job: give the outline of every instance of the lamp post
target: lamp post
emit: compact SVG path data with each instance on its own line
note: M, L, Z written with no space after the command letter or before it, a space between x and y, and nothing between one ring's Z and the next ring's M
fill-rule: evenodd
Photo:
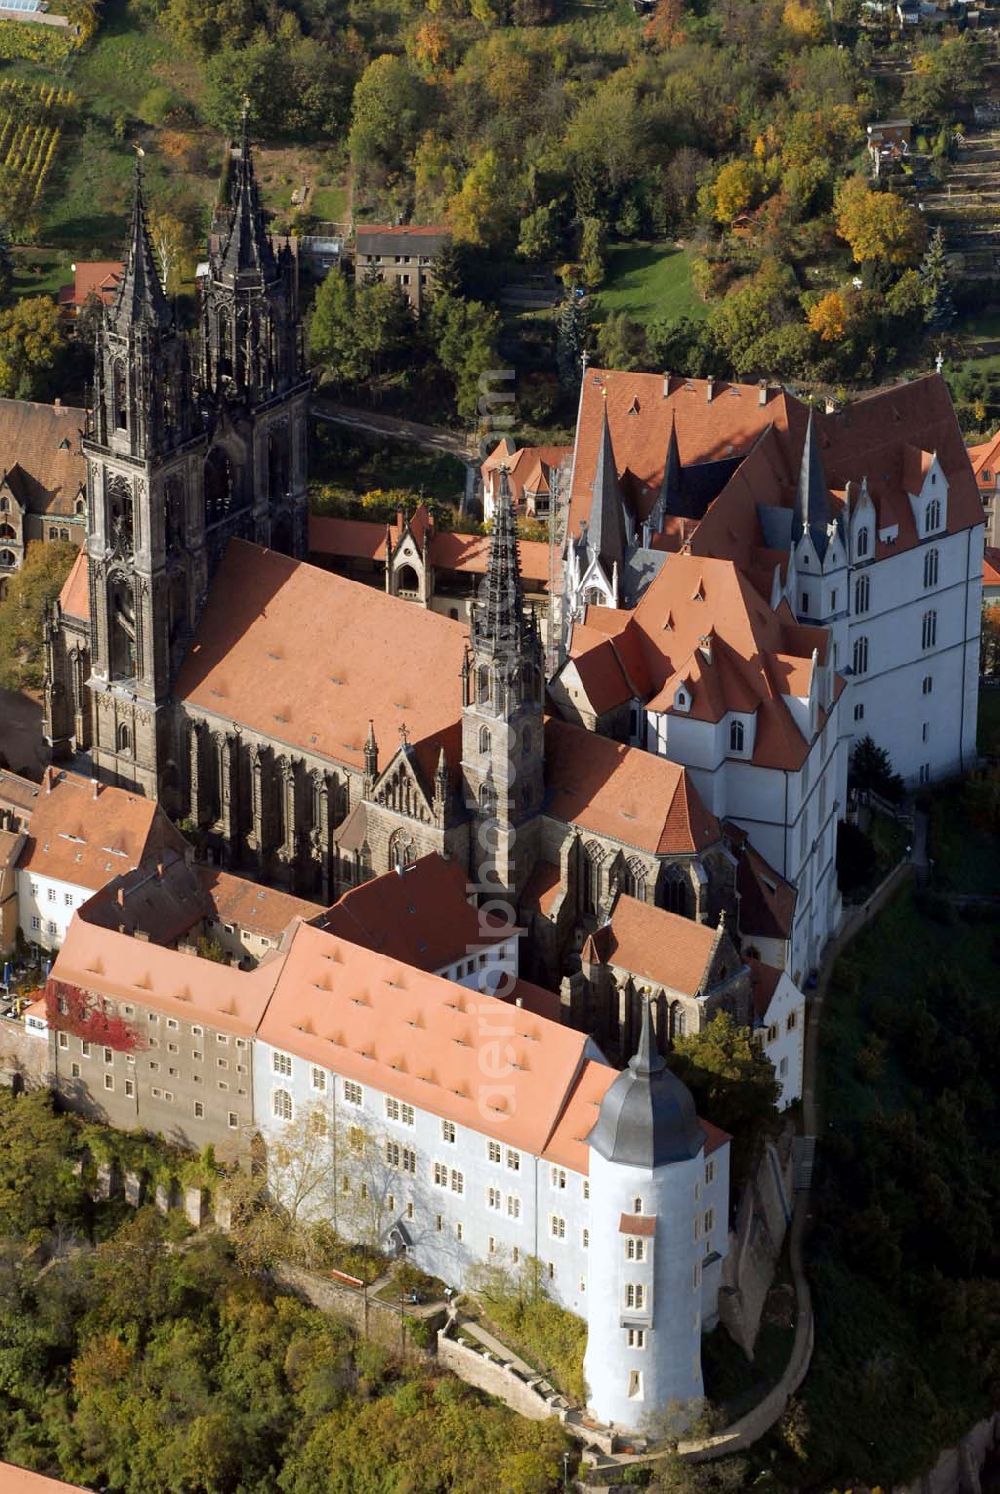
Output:
M564 1491L568 1490L568 1473L570 1453L565 1450L562 1456L563 1464L563 1487Z

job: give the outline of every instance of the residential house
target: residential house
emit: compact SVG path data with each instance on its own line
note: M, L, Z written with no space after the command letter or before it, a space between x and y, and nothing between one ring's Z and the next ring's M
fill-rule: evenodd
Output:
M52 405L0 398L0 598L4 593L9 577L22 566L27 546L34 541L64 541L81 547L86 533L86 468L81 449L81 434L85 421L85 411L61 404L57 399Z
M415 312L419 313L433 292L436 260L442 251L451 241L451 231L445 226L358 224L355 229L355 280L359 285L372 277L401 289Z

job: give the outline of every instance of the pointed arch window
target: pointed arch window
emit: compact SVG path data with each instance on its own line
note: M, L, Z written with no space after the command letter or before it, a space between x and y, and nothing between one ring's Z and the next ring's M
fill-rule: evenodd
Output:
M745 727L743 722L739 720L733 720L730 724L730 751L742 754L745 750Z
M684 869L677 864L666 868L663 883L663 905L665 909L683 916L689 916L689 881Z
M491 749L491 735L488 727L484 726L480 727L479 738L479 750L481 754L488 754Z
M870 550L870 531L867 525L863 525L857 530L856 543L856 559L862 559L868 557Z
M854 591L855 615L863 615L868 612L870 605L870 579L867 572L856 578Z
M118 725L117 734L117 749L119 753L127 753L131 752L132 744L131 733L129 725L124 722Z
M485 703L489 701L490 695L490 677L488 665L479 665L477 672L477 698L479 703Z
M112 373L113 421L116 430L128 431L128 389L125 365L117 360L113 365Z
M488 781L482 784L479 796L480 811L484 817L491 818L496 816L497 800L495 786Z
M592 841L586 844L583 851L582 879L583 883L582 890L583 912L595 916L601 903L603 875L602 869L606 854L603 848L597 843Z
M8 549L2 549L0 552L0 567L7 569L14 569L16 565L16 559L14 553Z
M273 1113L276 1118L283 1121L289 1121L293 1119L294 1110L292 1098L288 1091L283 1089L277 1089L273 1092L272 1103Z
M923 574L923 584L925 590L934 588L938 585L939 565L939 552L935 547L926 552L924 557Z
M925 512L925 522L924 533L929 535L937 531L941 526L941 516L942 512L940 500L935 497L928 502Z
M869 646L867 636L862 635L854 640L852 656L853 671L855 675L863 675L867 673L869 661Z
M937 615L935 610L929 610L922 616L922 649L927 650L936 646Z

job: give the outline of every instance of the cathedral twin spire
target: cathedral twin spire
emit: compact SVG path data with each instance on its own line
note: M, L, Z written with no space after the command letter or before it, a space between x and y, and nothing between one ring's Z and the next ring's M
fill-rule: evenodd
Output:
M113 330L125 336L132 327L145 326L167 331L173 324L172 313L157 271L147 224L143 188L141 156L137 150L135 164L133 205L125 263L109 316Z
M502 467L499 477L499 489L486 576L480 596L473 609L471 635L473 651L478 656L521 658L526 652L535 653L540 645L536 621L533 614L527 615L518 555L516 527L508 471Z
M249 135L249 106L245 99L242 114L239 152L231 194L233 216L219 261L218 272L223 282L230 285L241 284L248 280L269 283L277 278L278 270L266 227L254 170Z

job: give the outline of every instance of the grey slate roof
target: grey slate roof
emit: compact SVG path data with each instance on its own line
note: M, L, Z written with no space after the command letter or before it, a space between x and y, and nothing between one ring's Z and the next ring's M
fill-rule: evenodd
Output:
M609 578L613 564L617 563L620 569L624 561L627 539L624 504L616 468L605 404L603 414L601 439L592 487L592 497L586 538L592 550L600 559Z
M826 551L827 531L832 515L829 491L821 459L813 412L810 410L803 449L795 503L796 520L794 528L796 537L808 528L821 558Z
M697 1119L694 1102L689 1090L669 1068L654 1043L648 1002L644 1002L638 1051L605 1094L596 1124L587 1138L590 1146L608 1161L637 1167L652 1168L694 1158L704 1147L705 1135Z

